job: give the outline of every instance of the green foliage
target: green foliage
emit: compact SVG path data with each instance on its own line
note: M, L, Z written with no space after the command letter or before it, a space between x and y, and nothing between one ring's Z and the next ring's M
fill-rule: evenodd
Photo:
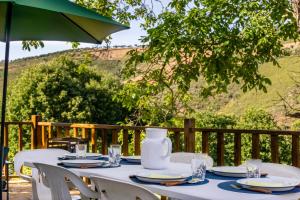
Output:
M35 50L36 49L40 47L42 48L44 47L44 43L41 41L22 41L22 49L24 50L31 51L32 46Z
M196 127L203 128L232 128L236 125L237 121L237 118L234 116L221 114L217 114L213 112L207 111L206 112L202 112L198 113L195 114L196 123Z
M237 127L243 129L251 129L266 130L270 130L279 129L272 115L268 113L264 110L255 108L250 108L242 115L238 124ZM280 159L282 163L291 163L291 136L279 136L279 142L280 150L279 148ZM271 143L269 135L260 135L260 156L262 160L271 162ZM251 158L251 139L250 135L243 135L242 140L242 155L244 160Z
M129 112L113 99L113 93L116 93L121 87L120 83L117 79L113 78L106 74L105 77L89 67L89 61L74 61L70 58L66 57L61 57L49 62L35 66L25 70L14 82L9 89L9 93L7 107L7 115L9 121L24 121L29 120L30 116L34 114L40 114L44 121L75 122L86 123L112 124L124 120ZM17 139L17 134L14 130L10 136L10 144L14 144ZM25 145L29 140L29 138L25 138Z
M291 128L293 130L299 130L300 128L300 120L297 120L293 122Z
M206 0L172 0L162 13L152 18L146 20L147 35L141 40L148 47L143 50L132 50L129 54L130 58L122 72L125 78L130 78L134 82L142 86L149 82L154 82L159 89L154 91L150 97L146 92L145 97L149 100L160 93L173 91L173 96L179 96L186 95L193 81L203 80L198 92L205 97L227 91L228 86L232 83L239 84L244 92L255 89L267 91L266 87L271 84L270 80L259 72L259 65L268 61L278 66L277 58L283 55L282 42L291 38L295 40L298 38L297 27L292 11L290 1L286 0L275 1L223 0L212 1ZM177 104L169 101L180 101L186 98L168 98L166 104Z
M240 128L247 129L253 129L264 130L277 129L278 127L276 124L276 122L271 114L262 109L256 108L255 109L254 107L249 109L243 114L242 114L241 118L237 126Z
M219 128L221 129L232 128L236 125L237 121L237 117L229 115L219 114L209 111L205 111L207 112L202 112L198 113L195 115L196 123L196 127L203 128ZM233 156L234 150L233 146L234 144L233 135L231 134L226 134L224 140L225 138L225 162L228 166L233 164ZM210 156L215 160L217 159L217 134L212 132L209 136L209 146L210 144L209 152ZM202 141L201 134L197 134L196 137L196 149L197 151L201 151L200 145L201 147Z
M173 96L173 92L170 91L168 92L160 90L161 86L155 83L146 83L146 82L142 85L132 82L127 82L124 86L122 90L116 95L116 99L120 102L128 109L134 112L130 119L136 124L159 125L162 123L167 122L173 118L177 116L179 108L183 105L175 104L171 104L175 101L171 101L168 99L177 98L186 98L188 95L178 96ZM158 95L152 95L156 93Z
M119 104L112 100L112 94L118 90L120 86L117 80L108 78L103 80L100 74L88 67L88 63L82 62L75 62L65 56L50 62L25 70L19 78L15 82L10 89L8 104L8 120L22 120L27 119L33 114L41 114L45 120L50 121L77 122L104 123L113 123L123 119L126 113Z

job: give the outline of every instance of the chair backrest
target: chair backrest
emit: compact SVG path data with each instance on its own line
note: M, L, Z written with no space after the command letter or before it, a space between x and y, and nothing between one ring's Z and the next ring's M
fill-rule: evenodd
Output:
M213 159L209 156L206 154L197 153L179 152L175 152L177 153L172 153L171 156L170 161L176 163L183 163L190 164L192 159L195 158L200 157L200 158L205 160L207 168L209 168L213 167Z
M85 185L85 184L80 177L76 175L72 172L62 167L56 166L40 163L33 163L36 168L38 169L40 177L44 184L48 186L51 190L52 200L72 200L66 180L67 180L71 181L85 198L89 198L100 199L100 193L93 191Z
M57 161L57 157L63 156L65 154L69 153L68 151L60 149L34 149L36 150L31 150L21 151L16 154L14 158L14 169L16 173L18 176L22 176L21 173L21 168L24 164L24 162L40 162L47 163L51 164L51 162L55 162Z
M101 192L101 200L132 200L140 199L141 200L158 200L158 197L148 190L144 188L130 183L112 179L102 177L98 177L94 176L90 177L91 181L96 185L97 191Z

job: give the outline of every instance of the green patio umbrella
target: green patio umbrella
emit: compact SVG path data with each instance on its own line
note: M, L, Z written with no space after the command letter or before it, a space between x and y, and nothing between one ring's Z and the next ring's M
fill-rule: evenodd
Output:
M29 40L65 41L95 43L101 43L104 38L113 33L122 30L130 28L109 18L100 15L92 11L77 5L71 1L65 0L0 0L0 39L2 42L6 42L3 87L1 123L0 151L3 152L4 129L6 106L7 79L8 73L9 53L10 41ZM0 157L0 163L2 163L3 157L3 153ZM2 176L2 164L0 168L1 178ZM2 183L0 180L0 188L2 188ZM1 194L0 200L3 198Z

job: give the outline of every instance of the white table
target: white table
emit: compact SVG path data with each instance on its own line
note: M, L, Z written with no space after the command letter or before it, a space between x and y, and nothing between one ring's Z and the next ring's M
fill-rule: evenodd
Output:
M222 189L217 186L220 183L224 182L224 180L210 179L208 184L192 186L173 186L169 187L157 185L141 184L144 187L150 190L155 193L165 196L186 200L298 200L300 197L300 193L293 193L281 195L242 193L237 192L229 191ZM116 179L124 181L133 182L129 179L129 175L131 175L142 172L149 172L150 170L145 169L140 165L122 165L121 167L113 168L105 168L75 169L77 168L69 169L79 176L102 176ZM168 171L185 173L190 172L190 165L186 164L172 163L168 170ZM45 164L57 165L58 160L49 160ZM33 167L32 163L29 161L25 163L26 166ZM154 170L157 172L159 170Z

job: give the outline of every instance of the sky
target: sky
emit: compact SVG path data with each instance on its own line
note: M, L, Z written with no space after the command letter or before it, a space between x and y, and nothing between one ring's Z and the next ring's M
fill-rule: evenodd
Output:
M63 42L56 42L54 41L50 42L45 41L45 48L33 49L32 48L30 52L23 50L22 51L22 47L21 42L11 42L10 51L10 60L14 60L14 59L27 57L40 55L63 50L71 49L71 43ZM130 29L119 32L112 35L112 41L111 45L129 45L140 44L139 40L140 36L146 35L145 34L145 33L139 26L140 23L137 21L133 21L131 25ZM5 43L1 42L0 43L0 60L4 60L5 48ZM92 44L82 43L80 47L91 47L96 46Z

